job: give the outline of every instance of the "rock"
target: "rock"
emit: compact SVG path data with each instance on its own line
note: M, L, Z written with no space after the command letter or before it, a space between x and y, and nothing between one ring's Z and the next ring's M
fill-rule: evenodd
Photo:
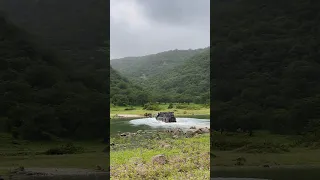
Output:
M193 137L195 135L195 131L190 131L190 130L186 132L186 137Z
M143 159L139 157L134 157L130 159L129 162L131 164L137 165L142 164L144 164Z
M119 135L123 137L126 136L128 136L124 133L123 133Z
M104 170L101 166L97 165L96 166L96 170L100 171L104 171Z
M235 160L237 161L241 161L246 162L246 159L243 157L239 157Z
M165 156L161 154L159 155L153 156L152 159L152 163L154 164L158 164L163 165L167 163L167 160Z
M202 134L202 130L200 129L198 129L194 131L194 134Z
M203 133L210 133L210 128L209 130L206 126L205 128L200 128Z
M175 135L171 138L176 139L179 137L176 135Z
M266 164L262 166L265 168L269 168L270 166Z
M193 132L196 134L199 134L210 133L210 129L206 127L204 128L200 128Z
M139 130L135 133L140 134L144 131L140 130Z
M243 157L240 157L234 160L235 161L236 161L235 165L239 166L243 166L246 161L247 160Z
M190 129L196 129L196 127L195 126L191 126Z
M172 145L165 143L167 142L159 142L160 144L160 148L170 148L171 146Z
M0 180L4 180L5 179L0 176Z
M140 163L138 164L137 165L138 168L143 168L144 166L144 164Z
M179 134L183 133L182 129L178 128L177 128L173 130L173 134L175 135L179 135Z

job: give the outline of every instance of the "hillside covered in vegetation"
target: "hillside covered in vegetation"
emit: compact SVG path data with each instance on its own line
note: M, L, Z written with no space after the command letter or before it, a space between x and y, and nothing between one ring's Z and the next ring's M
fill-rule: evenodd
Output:
M116 59L111 61L111 65L117 67L120 73L129 80L142 87L150 94L150 100L156 102L186 102L205 103L209 103L210 95L210 83L209 79L210 75L210 55L209 48L184 51L177 50L159 53L155 55L150 55L142 57Z
M155 75L151 78L143 83L145 88L152 93L155 100L159 102L191 102L204 104L205 103L210 103L210 50L211 49L207 48L200 52L190 58L186 59L183 65L177 66L172 69L164 71Z
M115 59L111 60L111 66L122 74L126 77L138 83L143 82L151 78L155 75L165 72L181 65L189 58L202 51L202 49L195 50L173 50L145 56L137 57L127 57L119 59Z
M320 42L315 39L319 34L319 21L320 15L318 9L320 5L320 1L303 1L299 0L285 1L276 1L264 0L260 1L250 0L231 0L227 1L217 0L211 11L214 24L211 31L212 40L211 83L213 101L212 116L214 120L212 126L217 129L226 129L230 131L235 131L239 128L250 131L260 129L269 130L276 133L297 134L308 132L316 136L315 132L320 130L320 56Z
M0 102L0 132L10 133L16 138L35 140L66 138L72 138L85 139L106 137L109 124L107 110L109 106L109 89L108 85L109 79L109 63L107 59L109 53L105 47L108 40L105 31L108 26L100 25L103 21L108 25L107 16L100 16L104 11L98 0L86 5L85 9L96 13L95 19L91 21L90 19L84 20L75 15L86 15L85 11L79 11L71 12L69 7L80 8L85 5L83 1L72 4L65 1L10 1L2 0L0 3L6 17L0 16L0 57L1 69L0 73L1 81L0 90L2 95ZM52 9L62 11L54 16L50 13Z
M148 102L149 100L148 93L145 91L140 87L131 83L128 79L123 77L116 71L111 67L110 70L110 102L114 105L122 106L131 105L142 105Z

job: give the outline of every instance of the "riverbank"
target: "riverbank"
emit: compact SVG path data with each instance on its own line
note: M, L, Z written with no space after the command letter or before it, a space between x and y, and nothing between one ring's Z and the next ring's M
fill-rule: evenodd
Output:
M110 109L110 116L112 120L116 115L119 116L123 116L124 118L133 117L144 117L144 114L147 113L155 114L159 112L160 111L170 111L174 112L176 117L183 117L187 116L189 117L194 115L196 116L200 115L204 115L209 116L210 114L210 107L206 105L189 103L191 104L180 104L174 103L172 109L168 109L169 105L169 103L165 104L160 104L158 105L159 109L157 110L144 110L142 106L127 106L129 107L111 106Z
M13 170L22 169L34 171L34 173L41 172L44 170L48 171L54 169L54 171L46 174L55 174L61 172L77 173L81 171L89 172L93 174L104 172L108 167L109 158L107 157L107 153L102 152L107 145L98 141L94 142L77 142L67 143L71 141L51 142L38 142L20 141L12 139L10 135L4 134L0 134L0 175L5 176L16 175ZM99 169L96 167L102 167ZM19 173L23 175L23 172Z
M116 137L111 139L111 176L115 179L142 179L150 177L159 177L159 179L204 179L209 176L210 169L219 177L223 177L229 173L234 174L234 177L253 177L266 177L265 172L269 173L270 177L277 177L277 174L283 174L298 170L304 172L311 172L320 170L320 149L313 147L305 147L305 144L299 144L299 137L270 134L266 132L254 132L254 136L250 136L245 133L233 133L221 134L218 132L213 132L213 140L212 138L213 151L211 154L211 168L209 168L210 164L210 138L209 134L196 134L180 133L174 130L169 132L149 131L139 131L135 133L123 133ZM153 158L162 155L166 160L166 164L154 165Z
M185 134L177 129L174 131L138 131L135 133L123 134L111 139L111 157L110 161L111 169L111 177L116 180L121 179L150 179L155 176L159 179L209 179L210 169L210 137L208 133L200 134Z

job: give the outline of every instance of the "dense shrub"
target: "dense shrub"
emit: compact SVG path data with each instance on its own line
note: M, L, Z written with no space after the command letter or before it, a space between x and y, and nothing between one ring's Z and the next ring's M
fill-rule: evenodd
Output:
M146 110L152 110L157 111L161 110L161 109L158 104L148 103L144 105L143 109Z
M48 149L45 153L47 155L56 155L71 154L75 154L84 152L84 149L82 147L78 147L71 143L67 143L69 144L61 145L63 146Z

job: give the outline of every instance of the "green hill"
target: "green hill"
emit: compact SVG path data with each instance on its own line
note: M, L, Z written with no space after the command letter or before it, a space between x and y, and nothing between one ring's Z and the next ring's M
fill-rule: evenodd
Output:
M121 73L125 77L136 84L143 87L150 95L152 101L163 102L186 102L207 103L210 98L209 92L210 84L209 80L210 74L209 70L210 66L210 57L209 48L204 49L190 50L176 50L159 53L157 54L140 57L131 57L113 60L111 61L111 65Z
M30 42L34 37L8 22L6 18L0 16L0 80L0 132L10 133L16 138L20 138L32 140L46 140L59 138L100 138L106 135L108 123L108 113L106 113L108 98L108 85L109 63L104 63L104 59L97 59L85 65L80 66L76 63L56 54L55 52ZM108 55L105 50L104 54Z
M123 77L116 71L111 67L110 70L110 101L112 104L121 106L128 105L143 105L143 104L148 102L149 100L148 93L146 92L140 87L131 83L129 80Z
M111 60L111 66L118 71L124 76L135 82L140 83L150 78L155 75L166 71L174 68L181 65L189 58L202 51L201 48L197 50L175 50L163 52L156 54L139 57L129 57L118 59Z
M309 127L319 124L320 114L319 104L320 100L320 70L319 51L320 43L315 39L319 34L319 20L320 14L317 9L320 5L320 1L305 1L295 0L289 1L257 0L231 0L227 1L217 0L211 11L214 24L211 33L214 38L212 42L212 77L211 82L213 91L214 107L211 112L215 129L225 128L234 131L238 128L253 130L258 129L264 129L279 133L302 133Z
M208 103L210 98L210 49L206 48L192 57L185 60L183 64L157 74L153 76L149 79L143 83L147 90L152 93L156 101L165 102L189 102L204 103Z

